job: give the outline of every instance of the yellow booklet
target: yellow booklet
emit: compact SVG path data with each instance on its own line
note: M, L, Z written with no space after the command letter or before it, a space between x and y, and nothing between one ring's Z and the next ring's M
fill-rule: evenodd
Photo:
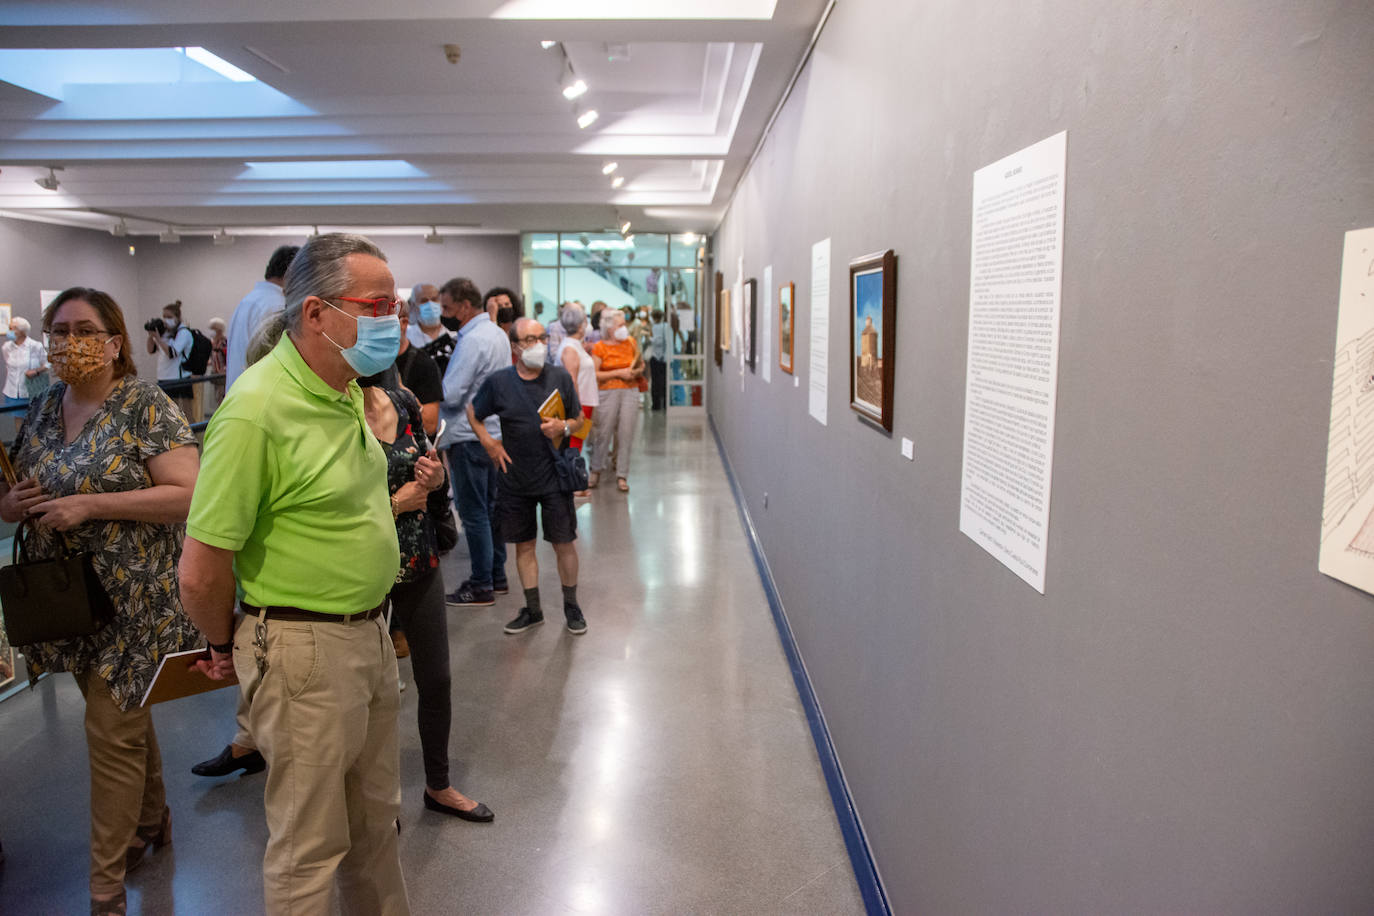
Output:
M546 418L551 418L566 419L565 407L559 389L555 388L545 400L538 410L540 416Z

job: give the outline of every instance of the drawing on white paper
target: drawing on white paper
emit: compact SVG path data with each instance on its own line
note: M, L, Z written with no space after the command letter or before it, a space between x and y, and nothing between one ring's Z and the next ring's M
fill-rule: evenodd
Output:
M1343 256L1333 381L1319 567L1319 571L1366 591L1374 592L1374 228L1347 232Z

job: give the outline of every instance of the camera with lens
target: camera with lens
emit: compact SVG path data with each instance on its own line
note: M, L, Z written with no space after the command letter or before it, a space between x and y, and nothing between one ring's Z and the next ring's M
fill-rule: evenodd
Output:
M155 317L145 323L144 328L146 331L153 332L160 336L165 335L166 329L166 325L161 317Z

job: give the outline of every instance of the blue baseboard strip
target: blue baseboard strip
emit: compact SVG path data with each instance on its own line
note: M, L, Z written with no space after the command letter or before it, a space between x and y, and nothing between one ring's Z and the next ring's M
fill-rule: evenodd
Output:
M841 771L833 743L788 621L773 577L738 481L725 450L713 417L707 417L770 608L810 729L838 821L867 913L871 916L889 916L891 910L866 838Z

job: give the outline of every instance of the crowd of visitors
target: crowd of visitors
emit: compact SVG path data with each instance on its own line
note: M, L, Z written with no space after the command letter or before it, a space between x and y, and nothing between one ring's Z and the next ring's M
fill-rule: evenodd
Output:
M172 838L156 735L143 698L164 656L204 645L196 666L211 680L237 679L236 732L224 750L192 768L206 778L266 772L264 887L266 912L407 913L409 908L399 857L398 656L411 658L425 781L424 809L468 821L491 822L495 813L453 786L450 775L452 692L446 607L489 607L508 592L506 544L513 544L523 601L503 632L520 635L544 622L537 549L540 536L553 547L567 632L580 637L589 627L578 597L577 503L606 471L626 490L646 364L657 374L661 313L626 314L602 304L564 303L545 328L510 289L481 290L468 278L415 285L401 301L384 253L362 236L333 233L274 250L263 275L226 321L213 319L204 359L225 386L200 448L175 390L137 378L125 316L111 296L91 288L66 289L42 313L49 352L18 317L5 344L6 404L28 405L12 455L19 482L0 491L0 518L24 527L31 559L87 552L115 617L88 637L23 647L32 672L70 671L83 695L91 777L90 894L92 914L125 913L124 877ZM185 380L188 358L200 345L175 301L145 325L147 352L157 356L160 382ZM458 542L454 505L468 551L468 576L448 590L440 558ZM579 455L590 444L591 474Z

